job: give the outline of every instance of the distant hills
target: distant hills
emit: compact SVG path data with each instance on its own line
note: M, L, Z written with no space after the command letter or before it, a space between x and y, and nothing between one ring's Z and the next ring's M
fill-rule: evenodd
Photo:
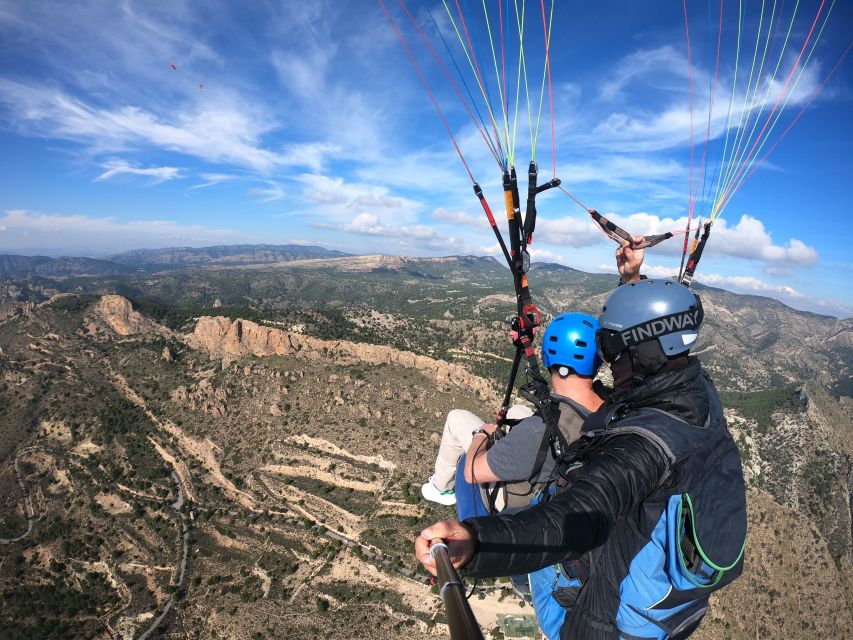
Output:
M104 259L96 259L80 257L63 257L0 255L0 278L24 278L32 276L54 277L107 276L124 274L140 270L148 272L210 266L229 266L263 264L309 259L325 259L350 255L345 253L316 246L294 245L224 245L199 248L186 247L155 249L142 249L129 251Z
M52 258L44 256L32 256L0 255L0 278L25 278L33 276L51 277L94 276L118 275L132 271L131 267L106 260L78 257L66 257Z

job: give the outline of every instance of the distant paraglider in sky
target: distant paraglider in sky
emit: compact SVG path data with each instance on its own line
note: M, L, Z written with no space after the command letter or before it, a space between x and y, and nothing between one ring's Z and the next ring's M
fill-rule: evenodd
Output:
M199 84L198 85L198 90L200 93L204 93L206 87L205 83L201 83ZM174 63L170 63L169 66L171 70L171 71L176 72L177 70L177 65Z

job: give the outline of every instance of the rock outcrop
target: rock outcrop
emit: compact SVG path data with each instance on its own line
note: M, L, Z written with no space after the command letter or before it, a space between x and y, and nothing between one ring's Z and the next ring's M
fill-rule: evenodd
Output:
M94 314L101 319L114 331L120 335L127 336L147 332L151 327L151 323L141 314L133 310L132 304L125 297L110 294L102 296L94 308Z
M338 361L353 360L375 365L391 364L414 369L442 384L451 384L475 392L483 399L495 399L496 392L488 381L471 373L460 366L387 346L343 341L328 341L261 325L247 320L205 316L198 319L194 332L186 337L186 342L195 348L206 350L212 357L224 359L225 363L249 355L260 357L276 355L295 355L306 358L332 358Z
M215 388L209 380L201 380L198 384L188 387L179 385L171 394L171 399L180 404L185 404L195 410L200 410L219 418L225 417L228 412L227 398L230 392L225 388Z

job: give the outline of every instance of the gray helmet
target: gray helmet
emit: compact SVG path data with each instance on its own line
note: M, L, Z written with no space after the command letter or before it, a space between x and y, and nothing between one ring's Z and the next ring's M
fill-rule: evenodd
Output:
M599 318L600 328L596 335L596 345L604 361L611 362L621 353L632 346L656 339L666 356L675 356L689 351L698 337L699 328L704 315L700 298L687 287L673 280L654 280L648 279L618 287L606 300Z

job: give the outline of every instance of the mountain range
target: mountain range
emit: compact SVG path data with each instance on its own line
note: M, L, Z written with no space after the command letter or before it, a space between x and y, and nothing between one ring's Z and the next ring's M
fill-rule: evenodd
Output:
M210 265L226 266L276 263L287 261L320 258L341 257L347 255L339 251L304 245L225 245L201 248L182 247L158 249L142 249L125 252L103 259L80 257L63 257L0 255L0 278L25 278L31 276L58 277L114 275L136 271L154 271L198 267Z

